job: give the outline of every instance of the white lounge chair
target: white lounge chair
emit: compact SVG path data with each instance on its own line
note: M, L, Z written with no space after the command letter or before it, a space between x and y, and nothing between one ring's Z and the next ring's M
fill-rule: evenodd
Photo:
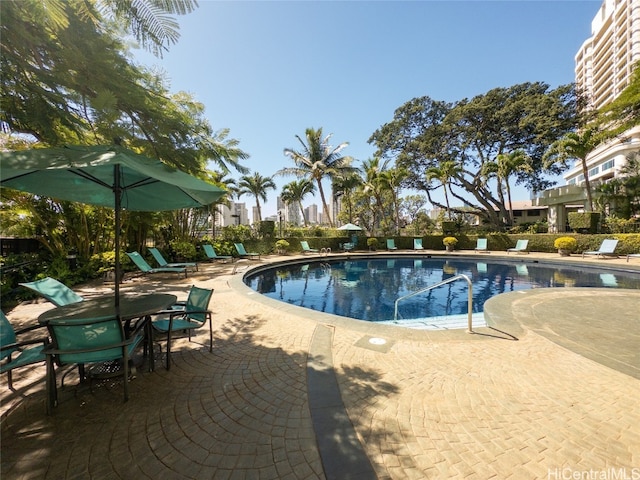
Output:
M513 252L520 253L529 253L527 250L529 240L521 239L519 240L518 240L515 247L507 249L507 253Z
M491 253L490 252L487 247L487 239L485 238L478 238L477 240L477 244L474 250L477 252L487 253Z
M414 246L414 250L424 250L424 248L422 242L422 238L415 238L413 242Z
M586 251L582 253L582 259L586 255L595 255L599 257L613 256L618 257L618 256L614 251L618 243L618 239L605 239L602 243L598 250L592 251Z

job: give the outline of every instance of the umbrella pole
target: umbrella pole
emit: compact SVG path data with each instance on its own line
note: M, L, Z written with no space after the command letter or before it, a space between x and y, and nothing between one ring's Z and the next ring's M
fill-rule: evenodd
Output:
M121 220L120 218L121 202L120 167L117 163L114 167L114 190L115 200L114 204L115 210L115 310L118 320L120 320L120 299L119 295L121 274L120 253L120 236Z

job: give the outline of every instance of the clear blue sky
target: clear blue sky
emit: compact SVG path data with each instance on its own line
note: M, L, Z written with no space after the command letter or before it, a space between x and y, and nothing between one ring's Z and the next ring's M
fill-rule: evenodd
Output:
M260 1L256 2L199 0L199 8L192 14L178 17L181 38L161 60L139 50L133 52L137 62L166 72L172 92L187 91L206 106L205 114L214 129L230 128L230 137L240 140L240 147L252 157L243 164L265 176L272 176L278 169L293 165L282 149L301 147L294 135L304 136L306 127L323 128L324 134L332 134L332 145L349 142L343 154L356 158L356 165L372 157L375 149L366 142L375 130L392 119L394 110L413 98L422 96L452 102L482 94L493 88L538 81L547 82L552 88L574 81L574 55L590 34L591 22L601 5L601 0L547 1ZM263 218L276 213L276 198L283 186L295 177L274 177L278 189L269 193L269 199L263 211ZM517 190L513 200L528 199L527 191ZM250 208L256 201L248 195L240 198ZM320 198L307 200L305 204L321 204Z

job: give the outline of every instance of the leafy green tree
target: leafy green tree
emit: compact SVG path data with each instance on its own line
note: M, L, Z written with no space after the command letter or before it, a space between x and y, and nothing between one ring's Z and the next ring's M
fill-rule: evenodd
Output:
M302 216L303 221L305 228L308 224L305 214L302 202L307 195L315 193L315 186L310 179L299 179L301 180L291 182L283 186L281 194L281 198L286 204L290 204L294 203L298 205Z
M541 158L550 144L575 127L578 121L576 111L577 97L571 85L563 86L550 90L548 85L539 82L521 84L506 88L497 88L478 96L451 104L422 97L411 100L396 110L393 120L379 128L368 140L378 148L376 154L383 158L394 159L397 166L406 168L409 174L405 187L425 192L433 205L447 207L433 198L432 191L441 186L429 182L426 172L446 161L454 162L461 167L449 180L449 193L465 207L464 212L472 212L497 228L501 227L501 212L506 212L506 204L487 181L483 171L483 164L495 160L498 154L522 149L530 159L531 172L520 171L514 176L515 184L521 184L533 191L540 191L553 185L543 174L558 174L563 172L562 165L552 165L546 168Z
M171 25L177 25L170 15L189 11L196 3L191 0L139 0L132 2L105 0L99 4L94 1L25 0L0 2L0 70L0 120L9 135L3 135L1 146L9 148L29 148L35 144L56 145L67 143L94 144L112 143L117 137L128 147L206 179L206 169L212 164L226 173L232 168L242 173L249 171L239 163L248 156L229 135L227 128L215 131L204 117L204 106L185 93L170 94L163 78L129 62L127 46L119 37L122 25L148 46L166 47L172 40ZM103 214L98 228L92 224L94 211L86 207L81 208L54 201L40 202L39 197L28 197L40 209L29 216L46 247L61 254L73 243L80 253L87 249L82 245L93 245L92 249L114 247L100 235L113 233L112 214ZM177 212L171 223L175 232L181 224L185 228L185 212ZM139 228L131 232L132 241L140 242L148 228L138 223ZM74 231L85 222L91 227L80 234ZM21 204L17 200L11 204L18 210L29 200ZM147 215L145 219L163 218L166 216ZM130 216L125 214L124 223Z
M590 212L593 210L593 196L588 172L587 157L603 140L599 137L594 130L588 128L579 132L569 132L552 144L544 155L545 160L549 166L558 163L565 165L570 161L576 159L580 161L582 172L584 179L587 198L587 206Z
M407 217L410 224L412 224L416 222L419 214L422 213L426 214L425 207L428 202L427 198L423 195L408 195L401 199L401 204L400 208L403 215Z
M276 186L271 177L265 177L256 172L252 175L245 175L241 177L238 183L238 189L237 194L239 199L243 194L251 194L256 200L256 205L258 216L258 222L262 221L261 212L260 200L267 201L267 190L276 190Z
M332 179L339 176L343 176L353 171L351 166L352 158L341 155L341 151L349 145L345 142L340 144L336 147L332 147L329 143L332 134L323 137L322 127L318 129L306 128L304 141L299 135L295 135L303 148L299 151L288 148L284 148L284 154L293 160L295 167L284 168L278 171L276 175L294 175L300 178L307 178L315 181L323 204L323 214L330 226L334 228L334 223L330 214L322 182L324 178Z
M600 194L597 201L602 212L606 211L605 206L608 205L612 208L610 213L620 218L629 219L640 213L640 153L635 152L627 156L625 165L620 168L617 177L599 185L595 191Z

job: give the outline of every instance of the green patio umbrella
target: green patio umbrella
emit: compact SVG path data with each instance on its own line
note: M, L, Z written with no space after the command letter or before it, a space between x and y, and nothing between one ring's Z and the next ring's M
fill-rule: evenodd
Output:
M119 145L98 145L94 146L68 146L55 148L0 152L0 186L52 198L114 208L115 212L116 278L120 279L120 213L122 209L134 211L161 211L210 205L224 194L224 190L151 158L136 153ZM116 312L119 307L119 280L115 281L115 296Z

